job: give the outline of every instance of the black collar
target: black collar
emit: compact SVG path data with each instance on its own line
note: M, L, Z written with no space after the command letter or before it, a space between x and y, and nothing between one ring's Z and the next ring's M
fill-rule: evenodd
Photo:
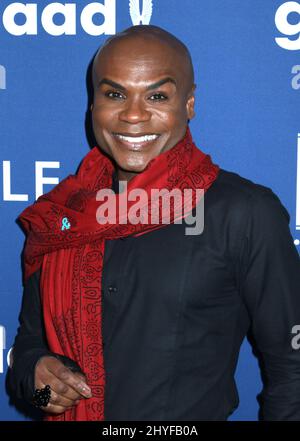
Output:
M115 169L112 175L112 189L116 194L119 193L119 182L117 170Z

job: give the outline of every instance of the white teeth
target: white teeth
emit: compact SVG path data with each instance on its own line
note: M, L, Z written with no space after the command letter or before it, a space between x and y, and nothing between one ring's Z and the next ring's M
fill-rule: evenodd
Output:
M114 135L120 139L121 139L131 143L135 144L148 141L152 141L158 138L158 135L155 134L142 136L140 137L131 137L125 136L118 134L116 134Z

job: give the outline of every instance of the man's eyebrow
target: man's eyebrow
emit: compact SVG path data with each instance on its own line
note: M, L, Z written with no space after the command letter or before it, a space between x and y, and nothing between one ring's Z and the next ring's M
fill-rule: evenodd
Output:
M174 79L171 77L166 77L148 86L147 85L146 91L155 89L164 84L168 82L170 82L177 86L175 79ZM103 78L98 84L98 89L102 84L106 84L111 86L124 92L126 91L126 88L123 86L107 78Z
M171 77L167 77L160 80L155 83L154 83L147 87L147 90L151 90L155 89L164 84L168 82L170 82L174 84L177 88L176 80Z

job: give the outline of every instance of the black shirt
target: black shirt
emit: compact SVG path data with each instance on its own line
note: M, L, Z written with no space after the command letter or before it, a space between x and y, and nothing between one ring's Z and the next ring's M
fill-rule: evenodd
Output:
M225 420L239 404L234 378L241 343L248 333L261 361L264 381L264 388L261 395L263 420L300 420L300 351L292 348L292 327L300 323L300 260L289 229L289 214L272 190L221 168L219 175L204 197L204 231L199 235L185 235L186 224L172 224L140 236L106 241L102 281L104 358L106 377L105 400L105 420L166 420ZM14 362L10 374L10 380L16 395L29 400L33 392L33 371L38 359L49 352L44 331L39 294L39 270L30 277L24 289L20 323L13 350Z

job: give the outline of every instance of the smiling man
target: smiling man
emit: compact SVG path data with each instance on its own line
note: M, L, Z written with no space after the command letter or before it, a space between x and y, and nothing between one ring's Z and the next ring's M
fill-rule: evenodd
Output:
M71 175L25 210L19 218L28 236L24 254L25 266L25 282L19 330L14 342L10 381L14 394L33 403L44 411L46 420L148 420L167 421L227 420L239 403L234 378L240 346L248 334L262 363L264 386L261 395L261 413L264 420L300 420L300 352L292 348L292 328L300 322L300 272L299 257L289 230L289 214L272 190L219 167L194 144L188 123L194 116L194 74L190 55L186 47L171 34L155 26L134 26L110 38L98 51L93 64L94 99L91 108L94 132L98 144L85 157L76 175ZM143 190L149 196L153 189L205 191L205 217L203 233L194 235L185 234L183 215L173 206L170 223L148 224L122 223L99 225L95 218L98 191L106 188L115 191L120 200L123 193L118 187L119 181L127 181L129 191ZM196 209L199 201L194 196L191 210ZM141 204L142 211L148 209L148 204Z
M94 103L91 108L92 112L94 132L98 143L105 152L116 161L118 168L118 178L124 180L128 180L137 173L144 170L149 161L161 153L171 148L183 138L188 120L194 118L194 93L195 89L193 67L189 53L182 43L166 32L154 27L137 26L109 39L98 52L94 60L93 69Z

